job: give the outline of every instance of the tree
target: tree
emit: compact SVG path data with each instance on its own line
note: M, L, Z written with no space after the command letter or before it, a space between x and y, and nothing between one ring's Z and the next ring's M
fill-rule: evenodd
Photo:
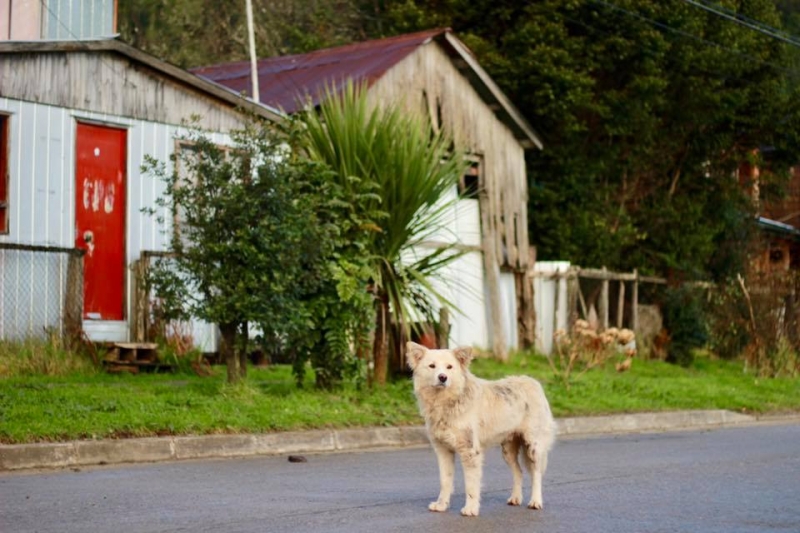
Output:
M520 3L512 0L443 0L432 2L401 0L384 3L390 33L450 25L475 53L482 64L542 135L546 149L529 157L530 195L530 231L542 259L568 259L578 264L691 276L725 276L743 260L737 240L748 233L747 201L732 175L741 163L749 161L772 167L772 179L780 182L788 165L798 162L800 123L799 88L788 45L685 2L645 0L545 0ZM773 2L760 0L725 2L733 14L781 28L781 20ZM752 151L769 146L769 161ZM763 181L762 190L774 185ZM718 251L726 250L724 261Z
M349 83L340 94L328 93L317 111L309 110L299 118L305 126L302 144L311 158L329 164L341 186L351 189L354 176L359 184L372 184L373 208L384 212L385 216L377 220L366 250L372 265L376 313L374 349L374 376L378 384L385 383L388 367L386 328L395 320L407 334L413 317L423 317L433 322L434 299L442 305L450 305L433 286L432 281L440 269L459 255L454 248L445 246L422 254L420 244L442 229L443 215L451 205L443 200L445 193L453 188L467 166L461 154L452 151L452 141L444 134L434 134L429 124L417 117L406 114L399 106L390 104L379 107L370 104L365 88Z
M172 63L186 68L230 61L245 60L248 56L248 40L246 31L245 2L240 0L128 0L119 3L119 23L122 39L136 47ZM365 0L253 0L256 47L260 58L304 52L364 39L368 28L375 25L373 2Z
M352 224L351 207L343 198L325 166L300 157L291 151L291 129L279 135L272 126L253 126L232 134L232 146L221 147L196 130L182 138L182 149L173 156L173 169L158 161L148 160L147 168L165 183L164 194L158 201L160 221L165 222L164 212L170 213L177 223L169 235L171 257L156 264L150 277L155 294L164 300L165 319L189 316L219 325L229 382L236 382L246 374L246 355L252 332L249 325L256 325L265 342L291 347L300 363L295 366L301 381L304 361L312 359L321 386L332 386L343 377L349 338L355 336L359 340L364 338L362 322L369 314L371 301L363 297L366 273L364 262L350 251L361 244L357 232L347 230L347 242L342 241L342 227ZM332 293L340 296L338 306L328 310Z

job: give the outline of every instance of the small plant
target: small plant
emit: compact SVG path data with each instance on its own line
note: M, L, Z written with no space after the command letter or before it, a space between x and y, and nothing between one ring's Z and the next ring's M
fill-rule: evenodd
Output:
M579 376L591 369L604 364L610 360L622 358L616 365L617 370L621 372L629 369L636 353L635 334L629 329L609 328L599 334L586 320L577 320L573 326L571 335L560 329L556 331L554 337L555 341L554 354L548 355L548 361L555 376L561 380L567 389L570 385L570 381L575 372Z

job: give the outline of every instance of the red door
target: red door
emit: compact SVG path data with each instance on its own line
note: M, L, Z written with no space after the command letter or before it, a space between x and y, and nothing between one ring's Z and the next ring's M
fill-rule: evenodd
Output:
M84 259L84 318L108 320L122 320L124 316L125 230L126 152L126 131L97 125L78 123L76 149L76 223L75 246L87 250Z

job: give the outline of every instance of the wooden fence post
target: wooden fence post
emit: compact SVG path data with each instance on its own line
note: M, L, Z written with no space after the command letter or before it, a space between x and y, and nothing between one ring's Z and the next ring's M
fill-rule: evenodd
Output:
M638 269L634 269L633 274L634 277L632 289L632 298L631 296L632 304L632 319L631 324L634 334L638 336L639 322L638 317L638 292L639 278Z
M535 335L536 317L534 299L533 277L536 259L536 247L530 246L527 267L524 271L515 273L515 277L517 296L517 320L519 344L522 349L526 349L532 347L535 342Z
M624 313L625 299L625 283L624 279L619 281L619 286L617 314L616 327L620 330L623 326Z
M82 249L73 253L69 253L67 261L67 291L64 303L64 316L63 314L64 328L63 334L68 344L80 339L82 328L83 302L84 286L84 253Z
M149 307L149 302L146 278L150 267L150 254L143 253L138 260L134 262L133 268L134 272L134 286L133 290L134 298L134 308L132 325L134 330L133 335L135 342L147 342L147 338Z
M483 188L479 194L479 207L481 222L481 231L484 266L488 291L491 325L492 350L494 357L502 361L507 361L508 355L503 322L503 314L500 290L500 271L497 253L496 231L492 223L493 215L489 203L487 191Z
M603 331L609 328L609 281L607 269L604 265L602 268L602 280L600 302L600 312L601 330Z

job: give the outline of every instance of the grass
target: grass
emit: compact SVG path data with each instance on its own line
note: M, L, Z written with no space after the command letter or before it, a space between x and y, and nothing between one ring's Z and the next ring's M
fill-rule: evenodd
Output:
M83 438L117 438L161 435L260 432L342 427L407 425L421 423L408 379L398 381L381 390L360 390L349 388L335 392L322 392L311 389L312 375L306 389L296 389L288 366L251 369L246 385L227 386L223 367L209 377L181 374L110 375L96 372L74 372L58 376L20 376L0 379L0 442L11 443L69 440ZM760 379L743 372L742 364L699 357L692 367L682 368L655 361L635 361L630 371L619 375L611 365L589 371L566 388L552 373L542 356L516 355L508 364L483 359L473 362L473 373L491 379L524 372L543 381L556 417L626 412L718 408L750 413L770 413L800 411L800 379Z

